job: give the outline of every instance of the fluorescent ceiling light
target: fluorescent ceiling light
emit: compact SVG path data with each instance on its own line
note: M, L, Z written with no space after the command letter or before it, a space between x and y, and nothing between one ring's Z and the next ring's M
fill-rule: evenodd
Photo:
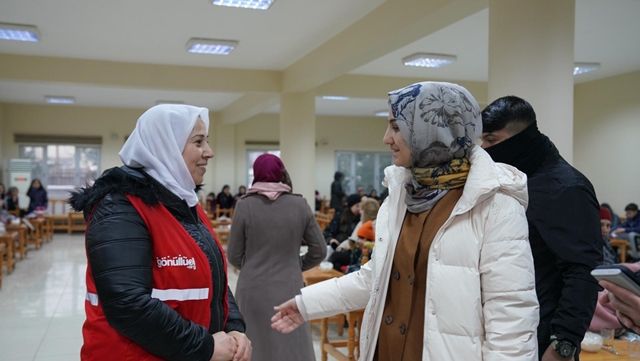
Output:
M64 96L45 96L45 99L48 104L73 104L75 103L75 99L74 97Z
M269 9L275 0L213 0L213 5L242 8L253 9L265 10Z
M574 65L573 74L574 76L579 75L586 73L592 72L599 69L601 67L600 63L593 63L579 62L575 62Z
M0 39L5 40L17 41L30 42L38 42L40 38L39 32L35 26L3 23L0 23Z
M156 103L156 105L167 104L184 104L184 101L170 100L157 100Z
M350 97L342 96L322 96L322 99L327 100L333 100L342 101L350 99L348 98Z
M231 53L238 45L238 41L224 40L207 39L195 38L191 38L187 43L186 48L189 53L201 54L220 55L227 55Z
M387 110L379 110L381 111L377 111L373 114L377 117L388 117L389 115L389 111Z
M456 61L457 57L453 55L438 54L422 53L416 53L406 57L402 59L403 64L406 66L437 68L445 66L453 63Z

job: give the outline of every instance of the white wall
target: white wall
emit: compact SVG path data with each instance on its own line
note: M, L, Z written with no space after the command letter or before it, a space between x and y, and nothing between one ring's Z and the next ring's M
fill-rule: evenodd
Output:
M575 93L574 165L588 177L594 185L599 202L609 202L616 213L622 213L625 205L630 202L640 203L640 90L640 72L636 72L576 85Z

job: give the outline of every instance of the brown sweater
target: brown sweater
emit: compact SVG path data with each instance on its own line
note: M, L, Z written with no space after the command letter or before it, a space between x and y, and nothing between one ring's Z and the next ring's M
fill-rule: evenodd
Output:
M374 359L376 361L405 361L421 360L423 348L424 317L427 271L429 251L431 244L438 231L450 215L455 205L462 194L462 188L450 190L430 211L414 214L407 211L396 247L387 296Z

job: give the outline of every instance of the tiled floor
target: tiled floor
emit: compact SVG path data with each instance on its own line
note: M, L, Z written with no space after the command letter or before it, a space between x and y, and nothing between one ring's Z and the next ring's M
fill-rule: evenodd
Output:
M0 288L0 361L79 361L79 351L82 344L81 327L84 320L85 278L86 260L84 250L83 235L56 234L52 242L47 243L39 250L30 249L27 258L16 263L16 268L11 275L4 274L2 290ZM313 330L317 359L320 360L318 344L319 332L314 326ZM237 281L237 274L229 271L229 279L233 290Z

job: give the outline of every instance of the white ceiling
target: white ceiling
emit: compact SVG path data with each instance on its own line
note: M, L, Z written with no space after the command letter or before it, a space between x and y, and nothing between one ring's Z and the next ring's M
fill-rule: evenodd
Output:
M488 81L488 43L489 10L485 9L422 39L386 55L353 71L356 74L381 75L403 77L422 77L427 79ZM640 0L576 0L575 38L575 62L599 62L603 66L596 72L575 77L577 82L593 80L633 71L640 71ZM458 57L457 62L444 68L436 69L404 67L400 59L415 52L425 52L451 54Z
M42 41L36 44L0 41L0 53L51 56L131 62L231 68L283 70L296 61L380 5L385 0L276 0L269 12L212 6L209 0L177 1L173 0L99 1L69 0L0 0L0 22L37 25L42 35ZM484 10L356 69L351 73L431 79L486 81L488 76L488 11ZM603 65L599 71L577 77L579 82L640 70L640 0L576 0L575 61L599 62ZM67 95L76 97L78 105L145 108L160 100L178 100L220 110L241 96L237 93L188 92L36 82L0 81L0 101L43 104L44 95ZM341 102L318 99L316 103L317 114L325 115L369 116L387 106L382 94L380 99L352 99ZM241 44L229 57L186 54L185 45L190 37L205 37L238 40ZM455 54L459 59L455 64L441 69L431 69L404 67L401 63L402 57L418 51ZM278 112L277 106L267 112Z
M268 11L262 11L216 6L212 5L210 0L112 0L108 1L76 0L0 0L0 22L18 23L37 26L42 35L42 41L37 44L0 41L0 53L8 53L147 63L280 70L285 68L381 4L384 0L276 0ZM230 56L211 56L192 54L185 52L185 45L190 37L237 40L240 44Z

